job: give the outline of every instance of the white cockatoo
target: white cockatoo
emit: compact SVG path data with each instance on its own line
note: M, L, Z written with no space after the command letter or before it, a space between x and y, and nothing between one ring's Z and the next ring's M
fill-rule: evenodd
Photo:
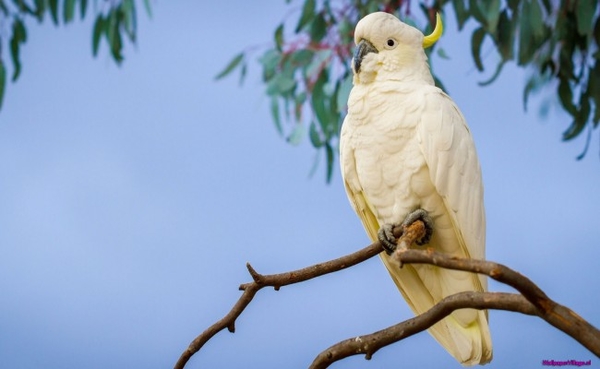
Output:
M481 171L472 137L463 116L451 98L434 85L424 50L438 40L442 32L441 19L438 14L436 28L429 37L388 13L378 12L365 16L356 26L354 39L357 46L352 63L353 84L348 103L348 112L342 127L340 143L340 160L347 196L372 241L379 240L388 247L395 248L395 241L390 231L394 225L422 218L432 232L423 240L429 247L448 255L480 259L485 257L485 219ZM381 257L393 280L415 314L421 314L445 297L463 291L487 291L486 277L467 272L448 270L429 265L405 265L400 269L384 251ZM457 360L464 365L485 364L492 359L492 347L486 311L461 308L428 329L434 338Z

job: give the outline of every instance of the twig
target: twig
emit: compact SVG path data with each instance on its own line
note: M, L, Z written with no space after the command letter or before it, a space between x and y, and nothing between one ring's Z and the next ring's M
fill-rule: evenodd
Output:
M188 347L181 355L174 367L176 369L183 369L191 357L202 348L204 344L220 331L226 328L233 333L235 329L235 322L254 297L257 292L264 287L272 287L276 290L283 286L301 282L350 267L366 260L378 254L383 250L379 242L375 242L363 249L343 257L290 272L270 275L262 275L256 272L249 263L246 265L250 274L253 278L253 282L242 284L239 288L243 293L228 314L207 329L190 343ZM417 221L403 230L400 226L394 229L394 235L399 238L399 242L404 242L409 245L424 235L425 230L423 222Z
M371 359L372 355L381 348L389 345L427 329L457 309L466 308L507 310L530 315L537 315L537 309L529 301L519 294L479 292L462 292L447 297L443 299L426 312L413 318L374 333L344 340L321 352L314 360L309 369L323 369L335 362L353 355L365 354L367 360Z

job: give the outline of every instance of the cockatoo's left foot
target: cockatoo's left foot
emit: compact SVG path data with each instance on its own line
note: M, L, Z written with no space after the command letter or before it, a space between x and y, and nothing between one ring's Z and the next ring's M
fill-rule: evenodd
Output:
M395 225L393 224L386 223L379 229L378 234L378 239L384 249L388 254L392 254L397 248L397 240L393 233L393 230Z
M433 221L429 215L428 212L423 209L418 209L407 215L407 216L402 224L403 227L407 227L416 221L419 220L423 221L425 228L425 235L420 239L416 241L417 245L421 246L426 244L430 241L433 234Z

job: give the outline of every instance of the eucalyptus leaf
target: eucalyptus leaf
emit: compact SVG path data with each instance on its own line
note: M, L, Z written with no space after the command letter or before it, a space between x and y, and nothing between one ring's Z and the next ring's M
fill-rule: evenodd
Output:
M305 129L303 125L301 124L296 124L292 130L291 134L287 137L287 141L291 144L295 146L300 144L303 139L305 135Z
M94 56L96 56L97 55L102 34L105 34L106 22L103 16L101 15L100 15L96 18L93 29L92 44L92 51Z
M309 136L311 143L315 148L319 148L323 146L324 144L323 140L321 138L320 134L314 121L311 121L311 123L309 129Z
M240 65L244 58L244 52L237 54L227 65L222 71L215 76L216 81L217 80L221 79L231 73L234 69Z
M277 97L273 96L271 99L271 114L276 127L277 131L279 135L283 136L283 128L282 128L280 112L279 107L279 101Z
M65 23L68 23L72 21L74 17L75 11L75 0L66 0L64 1L63 10L63 18Z
M584 1L577 1L575 7L575 11L577 22L577 31L581 36L585 36L591 34L594 26L594 16L596 12L596 8L598 4L598 0L594 1L588 0L589 1L582 0Z
M6 68L4 63L0 58L0 107L1 109L4 99L5 90L7 79L7 73Z
M337 112L341 113L346 111L347 107L348 98L353 85L353 77L352 73L348 73L341 82L336 96L337 102Z
M281 52L282 48L284 41L283 35L284 25L282 22L277 28L274 34L275 44L277 49Z
M486 32L484 28L480 27L473 32L472 37L471 46L472 56L476 66L479 71L483 71L484 67L481 58L481 48Z
M59 19L58 12L59 14L58 4L58 0L48 0L51 16L53 21L55 25L58 25L59 23Z
M295 30L296 33L298 33L308 24L309 24L314 17L315 12L316 4L315 0L305 0L301 16Z
M87 9L88 1L89 0L79 0L80 2L80 18L82 19L85 17Z
M21 44L27 40L27 33L24 25L20 18L16 18L12 25L12 36L10 40L10 52L12 61L14 68L12 79L12 81L16 81L20 74L21 70L20 52L20 48Z

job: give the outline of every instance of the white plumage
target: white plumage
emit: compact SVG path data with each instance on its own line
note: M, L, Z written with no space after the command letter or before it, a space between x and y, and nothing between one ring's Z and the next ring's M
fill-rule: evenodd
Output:
M348 113L342 128L340 144L340 160L346 191L370 238L377 241L377 233L382 224L401 224L409 213L420 208L428 212L434 223L433 237L427 246L446 254L481 259L485 258L485 219L481 172L474 144L464 118L452 100L434 84L423 48L432 44L440 35L424 37L420 31L403 23L392 15L380 12L368 15L359 22L355 31L355 43L359 45L353 61L354 83L348 102ZM386 254L381 253L382 260L397 286L415 314L423 313L444 297L463 291L487 291L486 277L464 272L447 270L427 265L406 265L401 269L394 265ZM491 360L492 348L486 312L469 309L455 311L428 331L452 356L465 365L484 364Z

